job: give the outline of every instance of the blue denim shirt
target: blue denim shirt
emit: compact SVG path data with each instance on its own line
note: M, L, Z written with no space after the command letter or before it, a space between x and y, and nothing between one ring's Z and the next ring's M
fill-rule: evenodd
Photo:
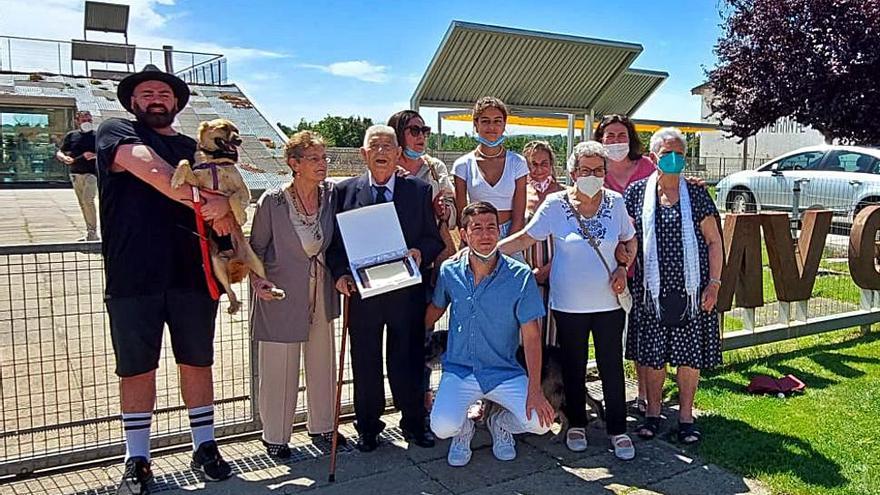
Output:
M527 265L505 255L499 255L495 269L475 287L473 273L470 268L467 254L456 260L448 260L442 264L432 302L435 307L444 308L451 303L447 350L443 362L443 370L454 373L462 379L473 373L484 394L506 381L526 373L516 360L516 352L519 345L520 325L545 316L544 304L531 270Z

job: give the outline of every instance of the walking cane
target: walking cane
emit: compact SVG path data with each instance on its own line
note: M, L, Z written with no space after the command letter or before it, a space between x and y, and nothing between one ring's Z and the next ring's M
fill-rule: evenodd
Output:
M333 436L331 444L330 465L329 469L328 482L335 482L336 463L338 443L338 433L341 409L341 397L343 384L344 368L344 362L346 347L346 342L348 329L349 311L349 296L343 296L343 322L340 351L338 363L338 375L336 387L336 393Z

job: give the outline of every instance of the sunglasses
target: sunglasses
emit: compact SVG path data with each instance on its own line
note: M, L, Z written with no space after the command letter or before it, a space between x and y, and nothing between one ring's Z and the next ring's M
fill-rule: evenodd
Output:
M431 131L431 127L427 126L421 126L413 125L405 127L405 130L408 130L413 137L417 137L423 134L427 136Z

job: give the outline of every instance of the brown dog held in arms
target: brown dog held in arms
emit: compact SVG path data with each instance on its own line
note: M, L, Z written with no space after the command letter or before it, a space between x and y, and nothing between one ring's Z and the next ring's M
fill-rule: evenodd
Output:
M216 278L223 286L230 300L229 313L234 314L240 309L241 303L230 286L241 281L252 271L262 278L266 278L265 270L261 261L252 250L241 228L247 221L246 209L251 199L249 190L236 166L238 155L237 147L242 143L237 127L227 119L217 119L200 123L198 128L199 148L195 157L195 164L190 164L188 160L181 160L172 177L171 184L176 190L185 184L196 187L220 192L228 197L230 208L238 226L231 234L233 250L220 251L215 242L211 242L212 269ZM286 296L282 289L272 289L272 294L275 299L282 299Z

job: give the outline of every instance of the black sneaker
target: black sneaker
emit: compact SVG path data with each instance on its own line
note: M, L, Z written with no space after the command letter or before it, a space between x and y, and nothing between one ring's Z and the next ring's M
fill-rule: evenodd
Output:
M232 474L232 468L221 456L215 441L209 441L201 444L193 455L193 459L191 463L191 468L197 472L202 474L207 481L220 481L229 478Z
M125 464L125 468L122 479L117 490L117 495L145 495L149 493L148 483L154 478L149 463L144 457L137 456L128 459Z

